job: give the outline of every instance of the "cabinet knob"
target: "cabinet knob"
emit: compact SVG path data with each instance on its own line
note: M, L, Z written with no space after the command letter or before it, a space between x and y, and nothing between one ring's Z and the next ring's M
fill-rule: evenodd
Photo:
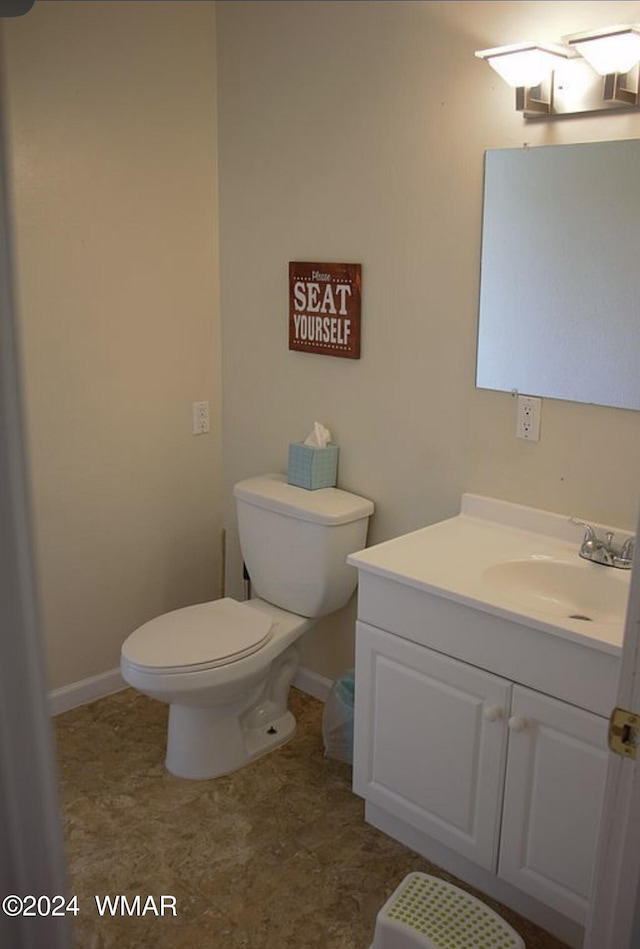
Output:
M483 715L484 719L490 722L494 722L499 720L504 716L504 710L499 706L493 706L489 705L484 707L483 711Z
M508 721L508 725L509 729L516 732L520 732L524 731L527 727L527 721L525 717L519 716L511 716Z

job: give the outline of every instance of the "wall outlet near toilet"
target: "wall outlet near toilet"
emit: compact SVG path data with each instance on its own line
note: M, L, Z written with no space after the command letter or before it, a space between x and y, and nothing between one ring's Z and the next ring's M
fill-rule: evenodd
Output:
M540 438L541 399L534 397L518 395L517 404L517 415L516 436L521 439L538 442Z
M196 435L209 433L210 429L209 401L192 402L193 425L192 430L192 434Z

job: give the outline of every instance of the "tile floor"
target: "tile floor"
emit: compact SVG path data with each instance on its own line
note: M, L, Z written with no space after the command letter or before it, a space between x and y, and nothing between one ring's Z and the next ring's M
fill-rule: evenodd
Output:
M289 703L298 721L297 735L287 745L230 776L199 782L180 780L167 773L163 765L167 707L127 690L55 718L61 804L67 851L69 890L78 894L80 911L74 923L76 949L369 949L378 910L405 875L413 869L445 876L422 858L363 822L363 802L350 791L351 768L324 757L321 738L322 704L293 689ZM162 894L176 898L177 916L99 916L94 895L153 896L159 907ZM561 943L526 921L492 903L525 938L527 949L564 949Z

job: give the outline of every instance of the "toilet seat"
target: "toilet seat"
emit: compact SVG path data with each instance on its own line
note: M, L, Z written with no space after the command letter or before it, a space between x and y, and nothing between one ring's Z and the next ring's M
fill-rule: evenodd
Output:
M259 650L272 636L272 617L228 597L214 601L182 608L157 617L135 630L122 645L122 656L131 667L149 674L160 674L203 671L235 662Z

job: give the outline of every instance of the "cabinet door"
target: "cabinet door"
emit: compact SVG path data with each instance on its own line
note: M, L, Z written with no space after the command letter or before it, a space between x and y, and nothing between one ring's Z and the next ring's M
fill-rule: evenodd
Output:
M514 686L513 692L499 866L499 876L575 921L584 925L592 880L607 766L607 721L599 716L519 686Z
M369 801L481 865L495 871L507 736L506 720L511 684L500 678L360 622L357 626L354 773L354 790Z

